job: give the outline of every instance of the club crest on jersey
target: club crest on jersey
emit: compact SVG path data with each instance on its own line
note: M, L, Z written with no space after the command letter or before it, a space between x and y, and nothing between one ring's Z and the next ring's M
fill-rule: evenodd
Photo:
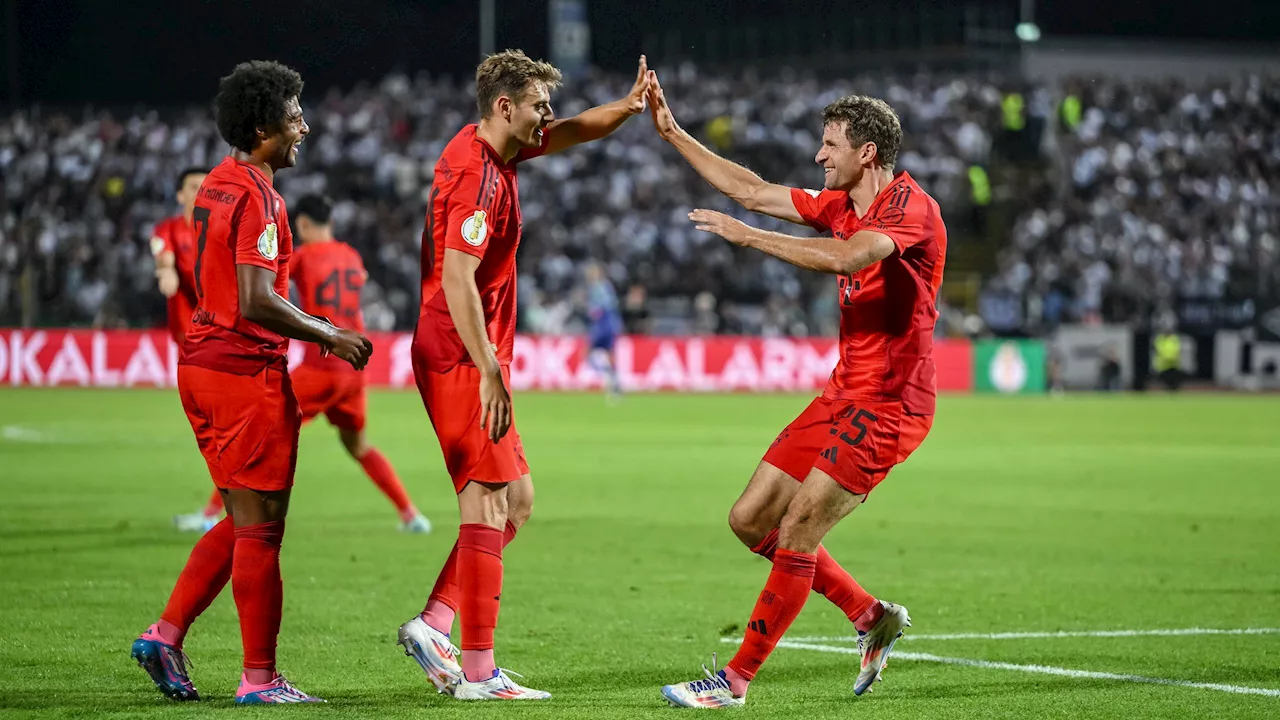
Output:
M159 256L165 250L165 241L157 236L150 239L150 246L153 256Z
M266 260L276 260L279 251L277 227L276 223L269 223L260 235L257 242L257 246L260 253Z
M482 210L478 210L464 222L461 229L461 233L464 241L470 245L477 247L481 246L485 241L487 237L487 232L486 213Z

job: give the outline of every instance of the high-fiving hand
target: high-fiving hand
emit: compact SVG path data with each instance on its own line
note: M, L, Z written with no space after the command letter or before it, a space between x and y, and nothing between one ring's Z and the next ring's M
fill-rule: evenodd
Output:
M665 99L664 93L654 71L648 71L647 96L648 104L655 127L661 138L668 140L680 129Z
M689 218L695 222L698 230L713 233L738 246L746 246L754 229L738 220L722 213L716 211L704 209L696 209L688 214Z
M639 59L637 76L632 88L626 96L625 101L631 114L638 114L644 111L650 83L653 75L648 69L646 55L641 55Z

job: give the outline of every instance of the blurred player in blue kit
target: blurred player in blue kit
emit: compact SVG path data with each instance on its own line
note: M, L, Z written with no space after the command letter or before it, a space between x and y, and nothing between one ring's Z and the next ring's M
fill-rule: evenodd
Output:
M612 404L620 401L622 392L614 357L614 348L617 338L624 332L618 297L602 266L593 262L585 266L585 278L587 289L587 313L589 322L588 339L588 363L604 377L604 387L608 401Z

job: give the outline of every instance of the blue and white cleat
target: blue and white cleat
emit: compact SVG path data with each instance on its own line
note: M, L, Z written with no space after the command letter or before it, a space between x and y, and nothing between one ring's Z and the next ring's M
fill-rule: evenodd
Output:
M398 644L404 647L405 654L415 659L439 693L453 695L456 688L463 679L463 672L458 662L459 651L450 641L449 636L430 626L419 615L400 626L398 633Z
M409 521L401 523L400 528L401 532L413 534L429 534L432 529L432 525L429 519L420 513Z
M706 678L672 685L666 685L661 690L663 696L674 707L709 709L718 709L745 706L745 697L734 696L723 670L715 671L715 661L714 656L712 669L702 666Z
M255 685L248 683L247 679L242 675L241 682L236 694L235 704L283 704L306 703L325 703L325 700L309 695L297 689L282 675L277 675L272 682L261 685Z
M131 656L148 675L162 694L171 699L181 701L195 701L200 699L198 692L188 676L187 667L191 664L181 649L165 643L156 637L153 631L149 631L134 641L131 650Z
M181 532L193 532L204 534L213 528L219 521L219 517L210 517L201 512L185 514L177 515L173 517L175 528Z
M881 601L885 613L869 632L859 634L858 645L861 655L861 668L854 686L854 695L860 695L868 691L880 675L898 638L902 637L904 629L911 626L909 615L905 607L892 603Z

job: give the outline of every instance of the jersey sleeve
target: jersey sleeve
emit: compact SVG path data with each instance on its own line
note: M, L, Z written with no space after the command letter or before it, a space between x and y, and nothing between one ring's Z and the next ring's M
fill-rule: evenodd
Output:
M825 190L821 191L797 188L791 188L791 198L794 206L803 220L814 229L821 233L830 232L835 219L835 211L844 204L844 193Z
M491 210L498 185L498 168L487 160L467 167L450 189L447 204L447 218L444 248L458 250L482 259L485 254L491 229Z
M282 239L282 233L275 216L256 192L245 192L232 213L232 229L235 248L235 265L253 265L279 273L279 258Z
M149 244L153 257L160 257L164 252L176 253L174 244L172 240L168 222L163 221L155 225Z
M932 237L933 213L931 203L922 193L913 192L908 188L892 196L889 201L880 206L873 217L866 222L865 228L885 235L892 240L900 254L909 248Z
M529 148L521 149L514 158L514 162L517 163L544 155L548 150L552 133L556 131L549 127L544 129L540 145L535 148Z

